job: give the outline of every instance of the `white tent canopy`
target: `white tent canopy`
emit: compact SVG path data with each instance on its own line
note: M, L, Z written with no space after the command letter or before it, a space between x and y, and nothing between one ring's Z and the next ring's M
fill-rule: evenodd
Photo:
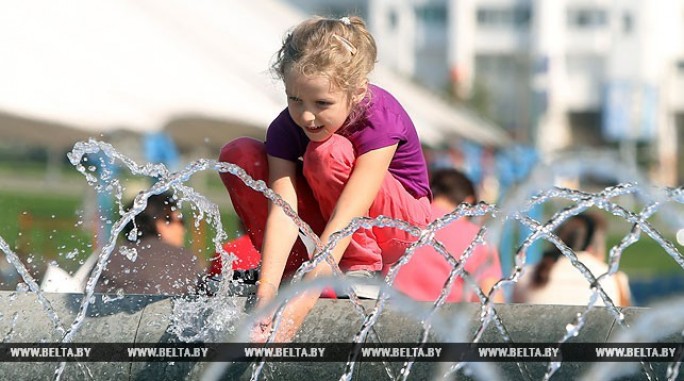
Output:
M257 71L236 70L238 52L228 56L223 54L227 49L215 50L207 46L201 34L210 34L211 25L202 17L189 17L197 25L178 25L173 22L183 15L183 5L190 10L194 7L208 6L210 2L193 3L181 1L163 3L152 1L99 1L75 0L67 2L30 0L23 2L10 2L0 11L1 82L0 109L23 115L58 121L95 131L124 127L140 131L159 130L168 120L178 114L191 113L214 115L258 125L268 123L268 115L275 115L282 107L260 84L268 81L254 82ZM213 33L229 45L231 34ZM170 9L176 10L178 17L166 17ZM232 19L237 14L230 12L221 12ZM226 24L237 21L226 18ZM277 40L270 45L277 47Z
M220 0L117 0L56 2L48 0L25 0L19 1L0 1L0 112L56 122L95 132L124 128L142 132L159 130L180 115L198 115L231 121L264 129L276 114L286 106L281 84L268 73L268 66L286 31L304 17L283 3L271 0L232 1ZM393 92L414 118L422 139L429 143L439 142L451 135L461 136L486 144L501 145L507 140L501 130L469 113L458 110L379 65L372 80Z

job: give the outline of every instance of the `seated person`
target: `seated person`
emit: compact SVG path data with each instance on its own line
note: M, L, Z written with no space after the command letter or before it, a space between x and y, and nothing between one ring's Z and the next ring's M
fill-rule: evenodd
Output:
M451 265L432 246L424 246L417 249L409 262L400 268L394 283L396 289L419 301L433 301L438 298L452 269ZM454 169L442 169L434 172L431 177L430 184L433 195L432 210L434 220L452 212L462 202L473 204L477 202L477 195L471 181L462 173ZM485 244L476 247L465 263L464 268L473 278L486 295L502 276L500 261L497 249L492 246ZM436 232L435 239L441 242L449 253L459 260L479 231L480 226L471 222L468 217L458 219ZM479 301L477 295L465 285L464 279L459 275L454 282L446 302L471 301ZM503 302L503 294L500 290L493 295L494 302ZM390 266L386 266L383 272L387 273Z
M514 302L540 304L585 305L589 302L592 293L589 281L570 261L557 247L553 246L550 250L545 251L539 264L526 267L514 290ZM605 260L606 250L605 246L606 226L605 220L597 214L584 213L568 218L556 229L555 233L576 255L578 260L584 264L594 276L598 277L607 272L609 268ZM623 272L618 272L612 276L603 278L600 282L601 287L617 306L627 306L631 305L631 299L627 276ZM600 306L605 305L600 297L595 304Z
M96 288L96 292L113 294L122 289L125 294L151 294L174 295L192 294L196 292L197 283L203 271L196 256L184 246L185 225L175 199L169 193L150 196L145 210L135 216L134 221L129 222L123 230L123 236L126 241L113 251ZM130 242L131 234L135 234L134 240ZM131 202L126 210L131 210Z

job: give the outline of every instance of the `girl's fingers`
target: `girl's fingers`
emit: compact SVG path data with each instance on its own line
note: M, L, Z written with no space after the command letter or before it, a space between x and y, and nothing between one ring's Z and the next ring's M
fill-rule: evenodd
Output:
M265 342L268 338L272 331L272 317L269 316L262 319L255 323L253 327L251 332L250 339L253 342L261 343Z
M259 324L254 327L250 336L250 340L253 342L258 343L265 343L267 340L270 334L271 328L270 330L270 325L266 327Z

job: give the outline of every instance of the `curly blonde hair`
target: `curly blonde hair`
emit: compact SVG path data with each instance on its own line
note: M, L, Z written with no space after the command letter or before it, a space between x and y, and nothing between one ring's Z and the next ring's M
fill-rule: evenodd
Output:
M368 75L374 67L377 55L377 47L374 39L367 29L364 21L359 17L353 16L340 19L333 19L316 16L299 24L285 37L281 48L277 53L272 68L275 75L282 80L288 72L293 70L304 75L324 75L334 87L345 92L350 100L355 90L366 84Z

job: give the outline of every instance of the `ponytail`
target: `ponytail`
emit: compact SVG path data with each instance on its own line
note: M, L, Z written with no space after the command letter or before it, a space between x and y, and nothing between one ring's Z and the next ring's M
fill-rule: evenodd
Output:
M599 216L587 213L583 213L570 217L553 232L575 253L588 250L590 246L595 243L597 228L601 229L605 228L603 221ZM538 288L542 287L549 282L551 270L563 253L555 246L543 253L542 258L539 263L535 266L532 279L532 288Z

